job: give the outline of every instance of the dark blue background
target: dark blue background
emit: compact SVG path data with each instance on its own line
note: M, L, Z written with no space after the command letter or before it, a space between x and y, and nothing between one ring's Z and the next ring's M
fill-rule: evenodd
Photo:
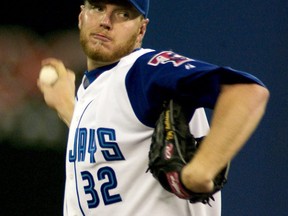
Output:
M287 215L288 190L286 186L288 179L288 161L287 157L288 149L288 123L288 89L287 85L288 77L288 1L264 1L258 0L226 1L190 1L180 0L175 3L171 1L153 1L150 16L151 20L146 40L144 45L164 49L170 49L188 56L224 66L228 65L235 68L253 73L265 83L271 92L271 98L264 118L255 133L233 161L229 176L229 182L223 190L223 216L237 215L250 216L256 216Z
M287 0L274 1L270 0L214 1L209 0L195 1L180 0L176 1L151 0L151 7L149 15L150 22L143 46L158 49L170 49L189 57L198 59L225 66L229 66L252 73L262 80L270 90L271 97L266 114L255 133L233 161L229 176L229 182L223 190L223 216L259 216L287 216L287 210L288 190L286 186L288 181L288 169L287 165L288 141L288 90L287 86L288 76L288 4ZM2 145L1 169L7 179L7 185L2 184L1 195L3 200L14 192L22 195L1 203L11 210L9 215L61 215L62 209L62 203L64 171L64 152L59 152L11 149L6 145ZM14 24L26 26L35 30L40 34L65 28L76 28L79 9L79 1L45 1L41 2L32 0L28 2L7 2L1 6L1 24ZM11 170L25 170L26 175L10 177ZM35 182L31 182L27 176L36 176ZM16 214L14 208L18 208L21 212ZM52 162L49 158L57 159ZM8 189L3 193L3 188Z

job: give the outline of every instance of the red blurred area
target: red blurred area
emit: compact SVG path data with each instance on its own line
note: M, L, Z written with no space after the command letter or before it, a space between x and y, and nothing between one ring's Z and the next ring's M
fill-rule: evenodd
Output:
M16 106L21 104L24 100L39 96L39 92L36 84L41 65L41 60L47 57L55 57L63 60L67 67L77 71L84 70L85 64L84 57L79 44L78 33L77 31L71 31L67 30L62 32L56 32L47 36L42 38L32 31L18 26L0 27L0 102L0 112L5 112Z
M14 106L20 106L26 98L37 95L38 92L36 83L40 66L41 59L46 57L48 49L43 41L42 41L32 32L20 27L2 27L0 30L0 102L1 100L0 109L1 113L10 111L16 107Z
M47 130L46 124L51 124L54 120L51 114L48 115L44 112L53 112L46 107L41 94L37 86L37 81L39 74L42 59L49 57L55 57L61 59L67 67L80 76L86 67L85 58L79 43L78 30L76 29L48 33L44 36L40 36L31 30L20 26L0 26L0 115L2 118L0 122L0 128L2 132L0 138L7 132L9 136L16 131L20 137L24 134L26 136L39 138L42 134L46 135L42 138L47 140L47 136L51 137L47 131L43 132L43 130ZM31 124L38 130L26 130ZM41 117L44 120L40 121Z

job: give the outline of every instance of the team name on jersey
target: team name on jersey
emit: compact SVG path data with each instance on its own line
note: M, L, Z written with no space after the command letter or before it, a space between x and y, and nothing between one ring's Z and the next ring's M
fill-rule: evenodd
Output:
M89 159L89 163L96 163L95 154L97 150L100 150L103 156L106 161L125 160L123 155L116 140L116 134L114 129L108 128L89 129L87 128L76 128L73 149L69 150L69 162L73 162L77 161L80 162L84 162L87 156Z

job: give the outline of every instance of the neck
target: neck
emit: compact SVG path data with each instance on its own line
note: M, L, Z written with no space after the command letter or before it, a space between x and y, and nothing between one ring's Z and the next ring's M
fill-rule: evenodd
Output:
M88 58L87 61L87 67L88 71L91 71L97 68L99 68L105 66L110 65L119 61L120 59L114 61L108 62L95 61L93 60Z

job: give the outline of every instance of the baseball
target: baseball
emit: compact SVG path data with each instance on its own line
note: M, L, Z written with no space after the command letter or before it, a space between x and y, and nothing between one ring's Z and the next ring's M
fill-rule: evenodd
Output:
M42 67L39 74L39 78L40 82L50 85L52 85L56 82L58 78L58 74L56 70L53 66L47 65L46 65Z

